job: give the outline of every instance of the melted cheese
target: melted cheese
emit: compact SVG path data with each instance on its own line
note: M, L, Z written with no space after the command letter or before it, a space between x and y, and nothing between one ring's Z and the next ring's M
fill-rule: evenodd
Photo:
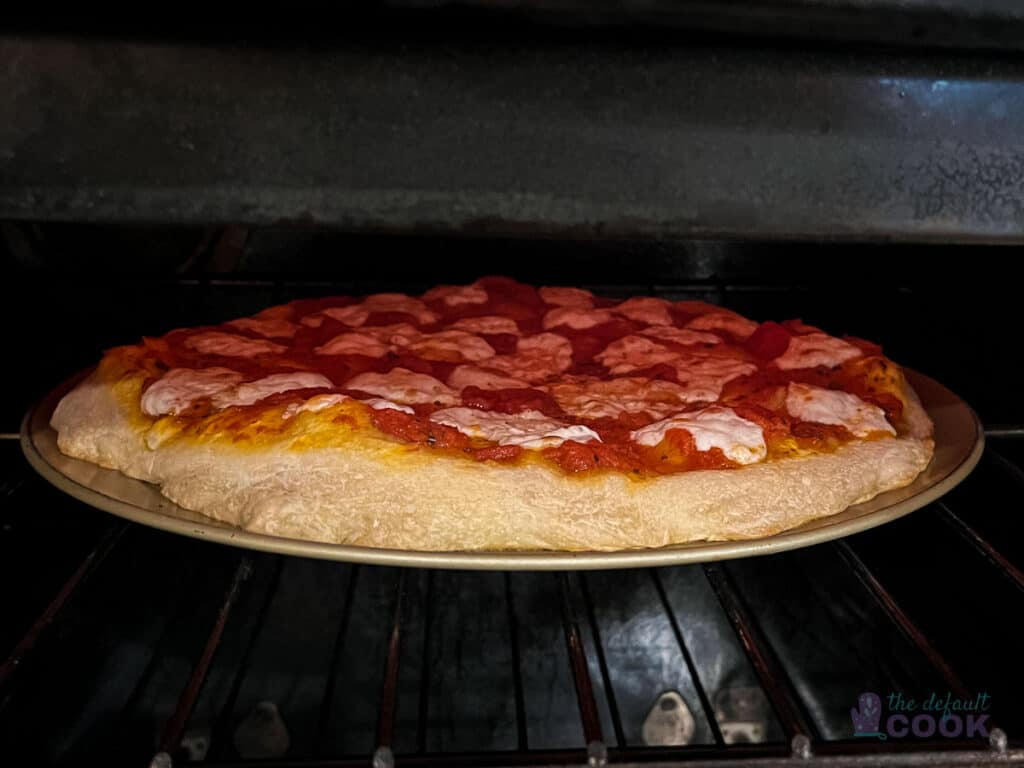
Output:
M527 382L492 372L470 365L460 365L453 370L448 379L447 384L458 392L470 386L474 386L484 390L496 390L514 388L524 388L529 386Z
M813 333L792 337L786 351L774 361L778 368L784 370L807 368L819 366L835 367L848 360L863 355L859 348L840 339L821 333Z
M667 432L674 429L684 429L692 435L698 450L703 451L719 448L727 458L740 464L750 464L763 460L768 453L761 426L740 417L729 408L711 407L699 411L670 417L646 426L631 433L631 438L640 445L655 446L664 440Z
M451 329L480 334L507 334L520 335L520 331L515 321L510 318L499 316L480 316L482 317L462 318L451 325Z
M477 335L458 330L444 331L425 335L411 325L403 323L379 327L365 326L356 331L340 334L314 350L318 354L328 355L347 354L359 354L374 357L382 357L386 354L406 349L424 359L455 362L484 360L494 355L494 349Z
M362 302L345 307L333 307L325 309L322 314L350 326L357 327L363 325L372 312L395 312L412 315L420 324L432 324L440 318L435 313L429 310L423 301L398 293L384 293L367 296ZM311 324L315 315L301 320L305 324Z
M223 367L213 367L204 369L190 369L178 368L169 370L157 381L147 388L141 399L141 408L145 414L155 417L180 413L201 398L214 396L224 391L234 388L243 378L242 374Z
M565 287L546 286L539 289L540 298L547 304L551 306L585 308L594 307L594 295L588 291L577 288Z
M756 329L758 324L739 315L720 310L696 317L685 326L693 330L701 330L705 331L722 330L726 331L741 339L747 339Z
M543 329L549 329L561 326L566 326L577 330L590 328L610 321L614 318L610 310L572 307L560 307L548 311L543 317Z
M299 325L283 318L262 318L258 316L251 318L242 318L230 321L229 325L242 330L247 330L270 338L290 338L300 329Z
M251 405L271 395L297 389L333 388L333 383L323 375L307 372L290 372L270 375L254 381L241 384L215 393L212 397L214 406L221 409L233 406L246 406Z
M373 334L358 332L350 332L336 336L320 346L313 349L316 354L325 355L357 354L372 357L382 357L395 349L394 345L381 340Z
M672 305L668 300L652 297L636 297L624 301L614 308L614 312L635 321L652 325L660 325L667 326L672 325L673 321L669 309Z
M802 421L841 426L857 437L861 437L880 432L895 435L896 431L887 420L884 411L877 406L865 402L854 394L825 389L792 381L787 388L786 409L790 415Z
M642 335L660 340L667 341L682 345L711 344L720 344L723 340L715 334L695 330L664 325L653 325L638 332Z
M599 434L582 425L569 425L548 417L537 411L528 410L517 414L498 413L463 407L438 410L429 417L432 421L452 427L471 437L485 439L501 445L516 445L531 449L554 447L568 440L580 442L600 441Z
M689 398L693 400L716 401L720 395L724 384L736 378L753 373L757 370L757 365L751 362L731 358L706 355L682 354L671 363L676 368L676 376L679 382L685 389Z
M488 302L488 295L484 289L476 285L453 286L449 285L443 285L434 288L423 294L423 299L427 301L441 300L449 306L455 306L469 304L480 304Z
M626 377L609 380L604 380L588 377L581 377L575 381L549 385L546 389L565 412L575 417L588 419L615 418L625 413L648 413L657 419L678 411L691 399L686 389L673 382Z
M370 398L365 400L361 401L376 410L394 410L409 414L416 414L413 409L405 405L398 404L386 399L380 398Z
M443 405L452 405L458 401L457 393L432 376L415 372L399 367L385 373L368 372L357 375L345 384L345 388L368 393L398 403L411 405L416 404L433 403Z
M473 362L487 359L495 356L495 350L484 340L473 334L458 330L450 330L421 336L408 344L408 350L426 360L457 362Z
M311 412L315 413L338 404L349 399L346 395L335 393L330 394L318 395L300 403L290 403L285 409L282 414L282 418L287 419L303 412Z
M669 363L675 360L680 354L643 336L628 335L613 342L594 358L603 365L613 374L621 374L643 369L662 363Z
M572 346L567 338L553 333L544 333L533 336L524 337L518 340L516 353L509 355L499 355L486 361L485 366L514 378L529 382L538 382L568 369L572 363Z
M214 331L193 335L185 341L185 345L203 354L237 357L253 357L272 354L279 354L287 351L287 347L267 340L259 339L252 339L244 336Z

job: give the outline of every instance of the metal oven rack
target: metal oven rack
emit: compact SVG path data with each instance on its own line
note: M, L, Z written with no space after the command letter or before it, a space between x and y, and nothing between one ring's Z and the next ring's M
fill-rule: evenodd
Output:
M113 723L130 728L132 709L154 705L151 690L159 685L175 692L165 707L151 764L162 767L182 763L181 741L200 713L212 722L210 765L245 765L228 745L238 717L232 714L257 665L269 663L261 640L281 619L279 603L289 569L335 569L330 583L338 586L329 641L309 639L309 653L327 653L316 665L319 702L312 722L303 725L310 754L260 765L331 766L362 765L523 765L687 762L696 765L903 765L1001 765L1024 762L1024 748L995 723L987 743L975 739L887 742L826 735L807 703L807 680L795 680L776 630L762 625L760 609L740 583L751 578L727 563L647 571L615 577L630 586L630 612L653 612L667 628L692 687L687 696L704 743L672 747L637 746L634 722L626 722L616 695L623 683L598 616L608 605L599 592L615 582L592 574L485 574L481 591L503 603L494 609L506 634L496 657L509 667L499 677L507 682L493 696L509 695L507 748L483 752L431 751L427 739L434 693L431 642L453 642L452 627L441 627L452 587L472 591L475 575L381 569L291 560L277 556L256 556L201 544L188 546L217 551L197 560L204 588L197 594L195 580L180 573L186 600L200 604L172 609L172 618L150 638L149 659L137 662L131 680L121 689L121 712L108 711L90 726L110 737ZM40 695L52 695L62 656L99 627L87 608L116 587L105 575L124 548L159 544L128 524L103 520L94 527L101 531L66 581L60 585L0 668L0 724L0 745L34 732L31 718L41 715ZM701 682L714 673L691 645L694 629L708 620L708 605L681 603L680 580L703 580L770 707L776 736L762 743L726 744L711 695ZM913 515L945 528L963 559L976 559L996 586L984 599L1010 594L1016 601L1001 608L1011 615L1024 601L1024 574L958 510L970 508L980 486L998 484L1019 493L1024 486L1024 472L998 448L986 454L983 480L969 479L962 493ZM942 639L920 626L867 560L878 555L863 536L817 548L816 558L832 561L860 589L940 684L956 695L967 697L972 689L941 649ZM530 743L527 724L524 673L531 668L523 626L536 623L547 642L561 634L565 652L547 651L567 664L564 674L575 694L580 742L577 748L538 748ZM359 625L370 620L379 623L369 635L379 645L364 661L376 666L376 689L357 708L373 707L372 754L334 755L327 746L345 716L332 720L339 694L352 682L339 673L339 654L350 654ZM165 668L177 631L173 623L194 620L188 665ZM522 610L523 594L544 598L547 608ZM379 606L371 612L360 595L370 590L380 594ZM133 734L136 748L153 741L153 733ZM64 691L74 702L84 703L71 682ZM29 503L32 493L23 487L12 492ZM351 692L353 696L369 694L365 680ZM220 712L210 711L213 698L220 702ZM67 739L59 721L52 726Z

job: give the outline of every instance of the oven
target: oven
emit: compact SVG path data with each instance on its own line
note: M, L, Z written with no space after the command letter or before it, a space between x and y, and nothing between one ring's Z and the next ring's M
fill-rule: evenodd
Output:
M0 41L0 196L4 346L0 499L0 754L6 764L351 766L658 764L797 766L999 765L1024 763L1024 670L1018 618L1024 610L1024 408L1017 365L1024 228L1024 67L1018 58L1024 14L1013 2L763 0L743 3L390 3L332 21L317 17L104 25L95 20L13 22ZM296 297L421 290L494 273L536 284L579 285L607 295L705 299L759 319L790 317L882 343L893 359L943 382L974 407L985 427L986 449L977 469L954 490L908 516L861 534L780 554L653 569L542 572L433 570L340 563L251 551L153 530L97 511L50 486L28 466L18 445L20 419L36 400L112 346L182 326L218 322ZM892 721L869 737L856 720L876 701Z

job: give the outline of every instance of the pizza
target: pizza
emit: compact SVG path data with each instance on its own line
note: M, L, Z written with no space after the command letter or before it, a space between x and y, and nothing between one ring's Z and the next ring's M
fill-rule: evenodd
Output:
M62 452L152 483L178 505L244 529L277 536L372 547L420 550L615 550L769 536L911 483L932 459L932 424L899 366L868 340L834 336L798 320L759 323L717 305L644 296L611 300L574 287L535 287L498 276L465 285L436 287L419 296L397 293L298 300L219 325L182 329L107 351L94 371L62 399L51 418Z

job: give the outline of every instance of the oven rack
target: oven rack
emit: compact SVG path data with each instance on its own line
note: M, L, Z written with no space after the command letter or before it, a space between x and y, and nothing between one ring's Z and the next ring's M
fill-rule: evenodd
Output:
M731 564L696 565L718 603L770 707L779 737L763 744L726 744L702 678L704 670L689 648L687 622L702 620L698 614L688 615L666 585L679 569L650 570L644 575L672 634L693 689L694 716L706 723L707 743L680 747L647 747L630 744L616 698L616 683L610 678L607 638L602 638L596 612L594 576L586 574L546 574L545 593L559 622L583 740L578 749L531 749L527 734L522 672L525 663L520 628L532 618L518 611L513 592L520 574L496 574L504 591L507 660L511 662L515 730L513 748L494 752L429 751L426 737L432 686L422 678L413 705L398 683L408 674L430 677L431 616L439 597L441 573L345 566L344 592L328 663L323 668L323 688L314 744L322 744L332 728L331 703L347 683L336 674L347 636L363 618L355 607L364 581L369 586L387 571L386 627L377 654L384 661L377 691L373 748L369 754L297 758L259 763L284 766L413 765L555 765L685 761L697 765L967 765L1024 763L1024 745L996 726L987 740L916 740L903 743L832 737L823 733L779 652L778 637L769 638L750 597L740 585ZM151 765L163 767L182 763L180 747L215 667L220 689L227 689L210 738L220 751L202 765L243 765L222 746L230 741L231 713L254 660L254 650L267 626L283 571L295 562L279 556L243 555L198 543L214 554L220 576L203 590L202 635L161 727ZM97 535L67 580L56 589L0 667L0 724L25 692L25 678L37 677L61 647L90 626L81 606L117 552L131 546L132 524L94 520ZM849 574L941 683L958 697L972 691L936 640L917 622L869 561L872 549L859 537L814 548ZM1024 599L1024 574L966 513L983 481L969 478L962 489L911 516L945 528L959 543L964 557L976 558L1017 600L1004 608L1008 617L1019 611ZM1024 491L1024 471L1003 452L1014 445L1003 441L983 457L985 480ZM126 712L158 674L166 637L155 636L152 658L143 665L124 705ZM413 736L399 733L397 712L415 707ZM413 671L403 668L409 644L420 644L421 661ZM250 627L244 638L233 637L227 649L223 640L239 621ZM15 499L23 490L24 479L4 489ZM0 726L0 744L11 737ZM253 615L238 611L244 601ZM0 445L9 452L16 446L6 441ZM50 511L39 507L32 514L45 515Z

